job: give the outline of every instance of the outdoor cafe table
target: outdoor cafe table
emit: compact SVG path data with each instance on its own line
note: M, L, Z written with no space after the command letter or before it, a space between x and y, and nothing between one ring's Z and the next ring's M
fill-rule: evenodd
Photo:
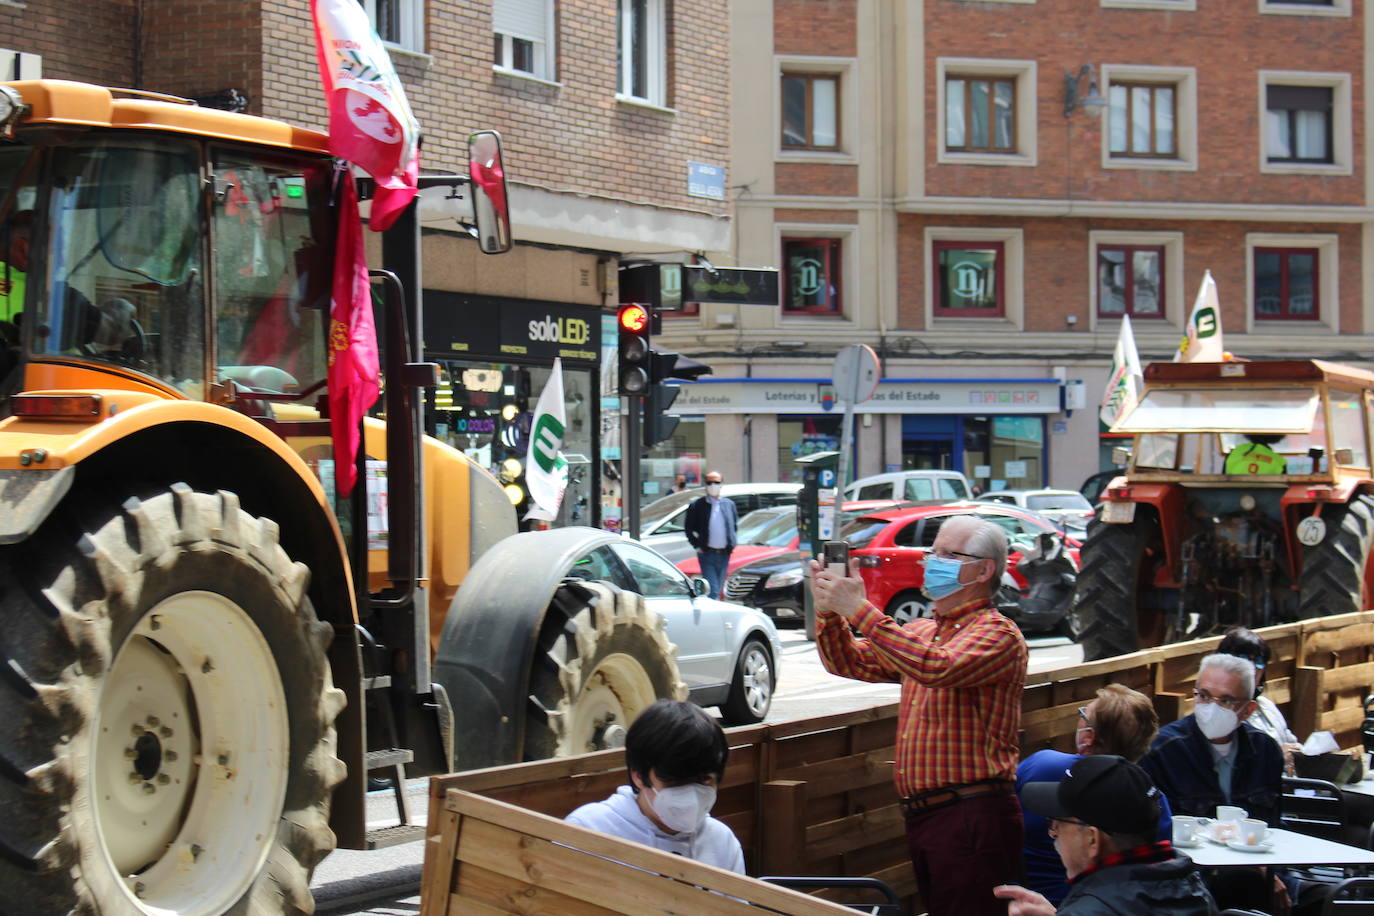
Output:
M1274 844L1269 850L1261 852L1241 851L1203 839L1198 846L1176 848L1188 856L1199 866L1296 866L1327 865L1334 866L1374 864L1374 850L1330 841L1278 828L1271 828L1265 838Z

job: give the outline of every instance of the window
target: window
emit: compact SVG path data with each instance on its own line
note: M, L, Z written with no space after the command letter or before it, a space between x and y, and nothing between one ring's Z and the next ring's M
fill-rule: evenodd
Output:
M1351 17L1351 0L1258 0L1260 13L1275 15L1321 16L1330 17Z
M785 287L783 297L783 313L837 315L842 314L841 275L841 240L833 238L808 239L788 238L783 240L783 258L785 266Z
M1317 249L1299 248L1255 248L1254 253L1254 302L1256 319L1271 320L1291 319L1302 320L1316 320L1319 309L1319 253Z
M782 79L782 147L789 149L838 150L840 137L839 100L839 75L783 74Z
M1177 156L1176 134L1177 110L1176 88L1173 84L1123 83L1112 83L1109 90L1109 152L1116 156L1173 158Z
M950 317L1001 317L1004 312L1003 291L1005 267L1004 260L1004 245L1001 241L987 243L955 241L934 242L934 270L936 299L934 303L934 315Z
M493 10L494 46L494 65L499 69L525 74L541 79L553 79L554 72L552 10L552 0L496 0Z
M1331 87L1267 85L1266 90L1266 149L1268 162L1305 162L1328 163L1332 162L1332 91Z
M1037 71L1035 61L964 58L936 58L936 84L943 94L936 108L936 131L941 140L936 148L939 163L1007 166L1032 166L1036 164L1037 148L1036 99Z
M1098 245L1097 250L1098 315L1109 318L1127 315L1134 317L1160 318L1164 316L1164 273L1165 250L1163 245L1138 246L1132 245Z
M617 90L620 98L659 106L666 105L664 69L665 55L663 9L663 0L618 0L618 18L619 53Z
M360 0L366 11L374 29L382 40L388 44L410 51L424 52L423 31L423 0Z
M945 85L945 149L956 152L1015 152L1015 78L988 78L973 76L948 76Z

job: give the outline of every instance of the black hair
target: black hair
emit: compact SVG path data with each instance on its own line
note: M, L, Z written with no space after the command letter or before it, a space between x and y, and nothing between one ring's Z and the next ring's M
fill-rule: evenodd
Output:
M696 783L708 777L723 778L729 749L723 730L717 721L700 707L688 702L660 699L645 709L633 723L627 733L625 748L627 772L638 775L644 784L649 785L651 769L666 784Z
M1282 434L1252 433L1248 433L1244 435L1251 443L1271 446L1279 443L1286 437Z
M1228 630L1216 651L1220 653L1236 656L1251 661L1256 667L1255 690L1256 697L1262 692L1265 670L1271 657L1271 652L1262 637L1247 628L1235 627Z

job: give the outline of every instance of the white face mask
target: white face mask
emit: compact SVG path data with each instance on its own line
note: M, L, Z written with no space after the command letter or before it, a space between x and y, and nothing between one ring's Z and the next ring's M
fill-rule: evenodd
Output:
M1196 703L1194 715L1199 728L1206 737L1213 740L1225 738L1234 733L1239 726L1239 719L1238 714L1218 703Z
M709 496L713 497L717 497L721 494L722 484L718 482L711 482L706 484L706 491Z
M695 783L656 790L650 805L661 822L673 832L695 834L704 824L717 798L717 790L713 787Z

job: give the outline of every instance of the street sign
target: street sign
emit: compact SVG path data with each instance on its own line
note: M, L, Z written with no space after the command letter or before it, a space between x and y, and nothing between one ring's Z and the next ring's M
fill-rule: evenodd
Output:
M828 489L832 490L835 488L836 474L834 470L826 469L822 469L818 474L818 484L820 489Z
M863 403L871 398L877 389L880 377L880 362L874 350L865 344L847 346L838 353L832 365L832 376L837 398L847 404Z

